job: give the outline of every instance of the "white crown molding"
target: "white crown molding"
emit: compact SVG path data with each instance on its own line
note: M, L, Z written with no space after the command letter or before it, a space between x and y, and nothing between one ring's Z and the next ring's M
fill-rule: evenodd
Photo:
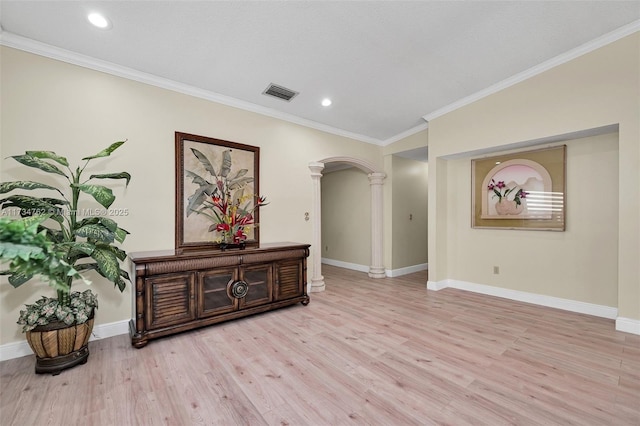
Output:
M0 27L0 45L17 49L128 79L229 106L271 117L328 133L380 146L385 146L427 129L429 121L528 79L548 70L634 33L640 31L640 19L629 24L518 74L421 117L427 122L402 132L383 141L378 139L337 128L227 96L208 91L105 61L76 53L7 32Z
M128 333L129 331L129 320L123 320L117 322L105 324L97 325L94 327L90 341L98 340ZM0 346L0 361L3 361L34 354L26 340L22 341L8 343Z
M590 52L607 45L636 32L640 31L640 19L633 22L560 55L493 85L476 93L466 97L426 115L422 117L427 122L448 113L519 83Z
M428 129L428 122L426 122L409 129L383 141L381 145L386 146L422 131Z
M4 31L0 31L0 44L9 47L79 66L180 93L240 109L278 119L332 134L376 145L382 146L384 142L378 139L337 128L248 102L174 81L98 59L66 50Z

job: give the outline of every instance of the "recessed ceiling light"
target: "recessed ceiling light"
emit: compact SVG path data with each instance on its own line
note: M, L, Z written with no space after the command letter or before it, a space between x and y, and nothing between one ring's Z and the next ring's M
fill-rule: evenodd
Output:
M88 15L88 19L90 23L97 27L102 29L106 29L110 27L110 22L107 18L102 15L98 13L92 13Z
M332 102L330 99L326 98L322 100L321 105L325 107L331 106Z

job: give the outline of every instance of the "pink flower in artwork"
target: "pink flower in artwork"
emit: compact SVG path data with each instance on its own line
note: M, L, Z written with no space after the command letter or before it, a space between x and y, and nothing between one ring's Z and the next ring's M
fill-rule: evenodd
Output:
M504 197L506 200L508 195L514 193L513 200L517 204L515 205L519 205L523 202L521 200L526 198L529 193L525 191L521 188L518 188L517 185L512 188L508 188L504 181L498 181L497 184L493 178L487 188L489 191L493 191L494 194L493 197L498 197L498 202L501 202Z

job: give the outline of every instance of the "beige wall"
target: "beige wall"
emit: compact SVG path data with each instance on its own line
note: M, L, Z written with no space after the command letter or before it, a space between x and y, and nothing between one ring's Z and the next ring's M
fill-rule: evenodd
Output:
M448 226L447 232L448 240L447 262L448 278L613 307L617 306L617 292L618 192L610 190L617 187L618 167L618 133L567 141L567 189L566 232L472 229L470 225L471 203L471 159L450 160L447 168L448 196L447 200ZM493 266L499 266L499 274L493 274Z
M404 158L392 155L392 194L391 203L393 211L391 239L392 243L392 263L386 267L393 270L427 263L427 223L428 167L427 163Z
M427 263L427 163L390 155L385 157L387 177L384 184L385 198L384 214L385 226L389 227L384 239L384 248L386 254L384 264L385 268L393 270ZM371 263L371 215L370 211L371 199L368 176L357 168L352 168L323 174L322 181L322 257L324 258L368 267Z
M19 154L27 150L52 150L68 157L76 165L83 156L94 154L116 140L129 139L107 162L107 171L129 171L133 177L128 189L120 185L114 191L118 198L113 207L129 208L130 214L118 222L132 233L123 244L127 252L173 248L174 242L174 131L182 131L261 147L260 190L270 201L270 205L261 210L261 241L266 242L284 241L311 242L312 236L311 221L304 221L304 213L312 211L312 185L308 163L330 157L347 156L362 159L382 169L381 147L329 134L261 115L237 109L5 47L1 49L1 149L3 156ZM0 344L24 340L15 322L22 304L30 303L49 290L30 283L14 290L3 277L0 287ZM101 325L131 318L130 287L123 296L97 276L93 285L100 299L97 323ZM3 159L2 182L26 177L13 161ZM310 261L308 277L313 275Z
M322 205L322 257L333 260L364 266L368 268L371 264L371 194L369 180L366 173L356 168L351 168L324 174L321 181Z
M426 129L409 136L408 136L393 143L385 146L383 149L383 154L386 155L394 154L415 149L424 147L428 145L428 129Z
M483 99L433 120L429 124L429 256L430 280L465 279L476 283L493 285L618 307L620 317L640 319L640 228L640 174L640 34L636 33ZM570 143L567 233L471 230L469 215L469 173L468 160L451 160L472 151L506 147L510 144L546 138L619 123L617 172L610 165L615 155L611 150L611 142L595 142L594 151L588 155L578 152L587 145ZM597 175L617 173L615 185L608 189L618 194L617 225L603 223L600 218L577 216L574 210L579 203L585 209L600 203L602 193L595 193L593 198L579 200L594 188L573 181L591 173ZM511 278L525 275L509 269L498 279L489 275L496 260L493 251L508 256L502 260L503 267L512 268L516 261L521 261L520 268L529 274L525 283ZM585 274L579 270L568 272L572 267L600 269L603 261L607 272L598 271L600 283L584 284ZM612 258L600 247L601 241L610 251L612 247L611 227L616 227L617 247L616 271L611 270ZM522 259L514 257L524 249L529 255ZM571 175L579 165L582 169L577 176ZM600 162L610 167L600 170Z

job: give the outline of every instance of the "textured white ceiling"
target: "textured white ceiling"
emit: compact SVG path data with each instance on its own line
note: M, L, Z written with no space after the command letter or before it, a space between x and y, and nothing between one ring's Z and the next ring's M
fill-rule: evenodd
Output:
M473 2L433 1L261 1L257 2L235 1L19 1L3 0L0 4L0 20L4 39L18 36L191 86L199 90L240 100L276 115L298 118L371 142L383 144L426 123L422 118L520 73L623 27L637 27L640 11L640 1L477 1ZM263 90L272 82L301 93L289 103L262 95ZM85 17L89 11L100 11L112 21L112 29L99 30L89 25ZM333 99L332 107L324 108L319 103L325 96Z

